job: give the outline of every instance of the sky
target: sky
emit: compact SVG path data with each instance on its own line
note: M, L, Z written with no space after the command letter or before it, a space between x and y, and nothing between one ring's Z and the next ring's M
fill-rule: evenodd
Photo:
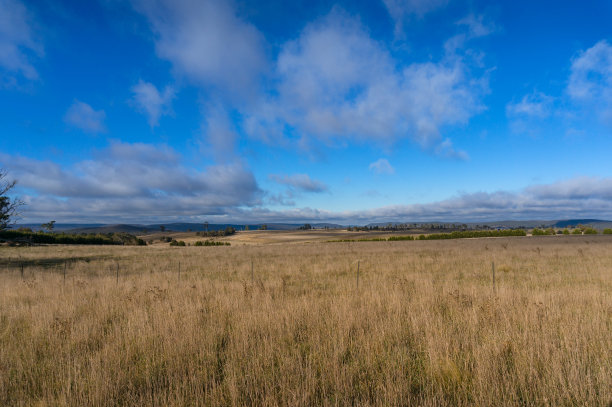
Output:
M366 224L372 222L471 222L507 220L590 218L612 219L612 25L611 1L356 0L352 1L141 0L57 1L0 0L0 166L19 182L12 193L25 202L19 222L123 223L192 222L229 223L257 222Z

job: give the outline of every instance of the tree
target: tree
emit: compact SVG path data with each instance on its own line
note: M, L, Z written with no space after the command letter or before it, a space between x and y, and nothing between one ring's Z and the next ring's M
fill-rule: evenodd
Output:
M10 225L14 224L16 219L19 215L18 208L24 204L20 199L12 199L7 195L16 184L16 180L9 180L7 172L0 168L0 230L7 229Z
M48 223L43 224L42 223L41 228L47 230L48 232L52 232L54 228L54 226L56 222L57 221L53 220Z
M160 225L160 231L162 232L166 231L164 230L166 229L164 225Z

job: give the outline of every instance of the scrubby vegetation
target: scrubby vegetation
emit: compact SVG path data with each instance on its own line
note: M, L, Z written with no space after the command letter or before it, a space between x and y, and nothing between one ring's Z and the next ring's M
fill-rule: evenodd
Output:
M194 246L229 246L232 245L228 242L215 241L211 240L207 240L205 241L199 241L195 242Z
M236 232L235 228L229 226L222 230L208 231L202 231L196 232L197 237L198 236L205 237L222 237L234 235Z
M475 231L457 231L449 233L440 233L425 235L424 234L416 236L412 235L398 236L393 236L386 238L373 238L351 239L330 240L327 242L360 242L383 241L401 241L424 240L440 240L453 239L472 238L495 237L526 236L526 232L521 229L517 229L513 230L497 230Z
M72 234L66 233L34 232L29 229L21 229L17 230L8 230L0 231L0 241L31 244L71 244L94 245L146 245L145 241L131 234L126 233L88 234Z
M544 229L534 228L532 231L532 235L535 236L551 235L555 235L556 233L554 229L552 228Z

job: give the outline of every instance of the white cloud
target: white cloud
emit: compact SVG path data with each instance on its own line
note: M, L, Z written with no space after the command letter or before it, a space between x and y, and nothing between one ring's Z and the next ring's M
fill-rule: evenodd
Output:
M391 165L387 159L382 158L374 162L369 165L369 170L377 174L394 174L395 172L394 168Z
M158 56L171 62L177 72L199 85L219 90L219 94L231 96L236 100L252 97L257 88L259 76L266 67L263 36L254 26L236 16L232 2L219 0L133 0L134 7L147 17L156 36L155 43Z
M240 162L211 166L204 171L189 169L182 164L182 157L169 147L138 143L133 144L114 142L107 148L99 152L93 158L80 161L70 166L64 167L50 161L43 161L20 156L11 156L0 153L0 163L8 163L28 204L25 216L38 219L87 220L96 219L113 223L122 220L168 217L185 217L212 214L221 214L234 207L254 205L259 204L261 192L251 172Z
M305 174L283 175L272 174L268 177L277 183L288 186L293 189L296 189L305 192L311 192L318 193L328 191L328 187L323 183L319 181L311 179L309 175Z
M325 141L347 139L389 144L399 139L410 138L424 148L433 149L444 141L441 133L446 126L465 125L471 117L484 109L480 99L488 91L486 78L472 78L470 70L459 55L453 55L438 62L413 63L400 69L384 46L370 37L361 24L338 9L334 9L328 16L307 26L297 40L285 44L279 55L277 66L279 81L277 98L271 98L247 116L245 129L252 135L269 138L271 134L282 134L285 125L297 129L303 137L314 137Z
M297 38L282 45L275 64L269 64L264 53L265 39L255 27L237 16L233 3L216 0L203 1L133 0L135 8L147 17L154 33L158 56L172 62L176 72L208 91L208 103L236 109L242 116L241 128L248 135L271 143L286 145L297 137L286 137L288 131L297 136L299 148L310 145L309 139L328 143L351 141L388 145L400 139L410 139L428 151L447 150L448 144L442 134L448 127L466 125L470 119L484 109L481 99L488 91L488 80L484 72L478 78L469 62L477 59L472 55L465 58L454 50L438 61L403 65L393 58L386 46L372 39L360 22L336 7L326 16L306 26ZM388 3L397 15L404 13L420 15L445 3L414 1ZM209 130L224 120L215 111L209 112L210 106L204 106L206 141L216 146L215 134L220 134L221 140L232 140L226 135L238 129L213 133ZM464 22L477 35L484 35L486 26L481 17L472 17ZM259 86L264 73L270 89L263 94Z
M603 40L597 43L592 47L580 53L572 62L567 92L571 99L586 106L594 109L604 121L612 123L612 47L607 41Z
M131 88L132 96L131 102L139 111L147 115L149 125L152 127L158 126L160 117L170 111L172 101L175 95L173 87L168 86L161 92L151 83L139 80L139 82Z
M43 47L36 37L33 29L34 23L31 13L27 9L19 0L0 0L0 68L5 71L2 81L6 85L16 83L18 74L29 80L34 80L38 78L38 73L32 63L32 60L43 55Z
M99 133L107 131L104 124L104 122L106 115L103 110L96 111L89 105L76 99L73 104L68 109L64 117L64 121L68 124L83 131L91 133Z

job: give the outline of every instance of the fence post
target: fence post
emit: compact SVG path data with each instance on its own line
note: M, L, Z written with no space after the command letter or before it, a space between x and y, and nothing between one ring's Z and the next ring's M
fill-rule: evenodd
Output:
M65 286L66 275L66 272L67 264L65 260L64 263L63 278L63 282Z
M119 265L117 261L116 266L116 284L118 284L119 278Z
M180 280L181 264L179 260L178 265L178 281L180 281Z
M253 260L251 260L251 273L252 281L252 285L254 285L254 269Z
M357 275L356 284L357 290L359 287L359 278L360 264L360 260L358 260Z
M20 265L20 272L22 280L24 279L24 266L22 262Z

